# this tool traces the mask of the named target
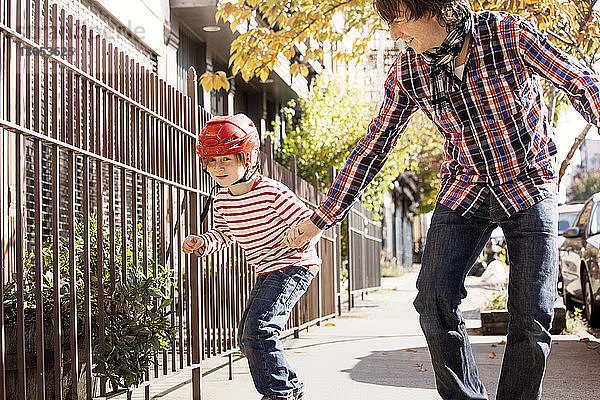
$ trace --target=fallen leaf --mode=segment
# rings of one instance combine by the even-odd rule
[[[497,344],[501,345],[506,345],[506,341],[502,340],[502,341]]]
[[[491,352],[493,353],[488,357],[491,359],[496,359],[497,357],[497,356],[495,352]]]
[[[495,348],[498,346],[496,344],[492,344],[491,347]]]
[[[415,352],[416,354],[417,351],[413,349],[406,349],[406,352]]]
[[[415,363],[415,366],[418,367],[418,371],[420,372],[424,372],[428,370],[425,368],[424,368],[423,364]]]
[[[582,338],[581,339],[580,337],[579,342],[584,342],[586,343],[590,341],[590,339],[586,337]]]
[[[325,326],[327,327],[331,326],[335,326],[335,323],[326,323]]]
[[[600,348],[600,345],[588,345],[587,348],[592,350],[596,350],[596,349]]]

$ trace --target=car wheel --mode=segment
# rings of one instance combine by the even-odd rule
[[[582,282],[584,305],[584,314],[589,324],[594,327],[600,326],[600,310],[597,304],[594,302],[592,289],[591,284],[588,278],[587,271],[583,269],[582,274],[583,284]]]

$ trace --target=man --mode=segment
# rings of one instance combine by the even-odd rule
[[[556,177],[553,159],[557,149],[548,134],[547,113],[537,75],[544,77],[566,93],[575,107],[590,122],[597,125],[600,112],[600,80],[596,75],[559,50],[532,24],[516,15],[488,12],[473,13],[465,0],[374,0],[377,11],[388,24],[392,39],[406,42],[408,49],[399,54],[386,79],[384,100],[377,116],[335,180],[326,199],[310,218],[288,233],[285,241],[292,247],[301,246],[314,235],[342,220],[353,203],[381,168],[400,137],[414,111],[420,109],[434,122],[445,138],[445,160],[441,166],[441,188],[428,234],[417,285],[418,294],[414,303],[429,347],[439,392],[444,399],[487,399],[487,393],[478,375],[459,305],[465,296],[464,279],[497,225],[503,229],[510,254],[509,310],[511,319],[497,396],[498,400],[541,399],[541,385],[551,341],[549,330],[552,321],[558,267]]]

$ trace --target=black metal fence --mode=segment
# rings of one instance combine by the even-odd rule
[[[236,347],[237,325],[255,276],[236,245],[201,260],[180,253],[181,243],[187,234],[209,228],[210,222],[198,227],[198,217],[211,185],[210,178],[200,173],[194,142],[199,130],[210,115],[198,105],[198,84],[193,69],[189,71],[187,94],[179,92],[57,6],[43,0],[4,1],[0,7],[0,214],[0,399],[89,398],[114,394],[126,386],[116,365],[135,372],[135,365],[126,364],[127,352],[144,360],[141,381],[132,382],[144,386],[147,399],[153,381],[183,368],[191,369],[194,398],[200,398],[201,360],[232,352]],[[292,333],[335,315],[339,288],[340,243],[335,228],[326,232],[317,247],[323,262],[321,272],[294,310],[287,330]],[[351,212],[351,228],[350,245],[350,293],[378,285],[379,254],[374,224],[365,222],[365,210]],[[286,184],[313,208],[324,198],[315,180],[309,183],[297,177],[293,157],[289,170],[274,162],[269,143],[262,158],[263,173]],[[123,353],[120,361],[110,357]]]
[[[359,294],[364,295],[365,292],[371,291],[381,286],[381,267],[380,269],[382,242],[382,236],[381,223],[374,220],[370,211],[366,210],[362,203],[356,203],[348,214],[347,221],[348,236],[347,240],[348,246],[347,288],[348,294],[348,309],[354,307],[354,295]]]

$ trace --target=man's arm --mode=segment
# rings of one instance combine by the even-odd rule
[[[385,84],[384,100],[379,110],[377,117],[372,120],[369,126],[367,135],[362,138],[347,160],[344,166],[338,174],[329,190],[325,200],[310,217],[299,224],[288,232],[285,239],[287,245],[294,248],[301,247],[324,230],[332,226],[343,219],[354,202],[381,169],[400,138],[408,123],[411,116],[417,109],[417,104],[403,92],[397,80],[398,68],[396,61],[388,74]]]
[[[342,220],[345,216],[354,202],[381,169],[400,138],[411,116],[415,111],[417,107],[416,103],[403,92],[397,79],[399,72],[396,60],[386,78],[384,99],[377,116],[370,123],[367,135],[362,138],[347,160],[344,167],[340,171],[330,189],[325,200],[312,215],[310,219],[319,229],[325,229]]]
[[[596,73],[585,66],[578,60],[570,56],[559,49],[536,27],[528,21],[519,18],[519,53],[522,57],[526,65],[530,67],[534,72],[550,81],[557,87],[564,91],[577,111],[589,122],[598,126],[600,118],[600,79]]]

